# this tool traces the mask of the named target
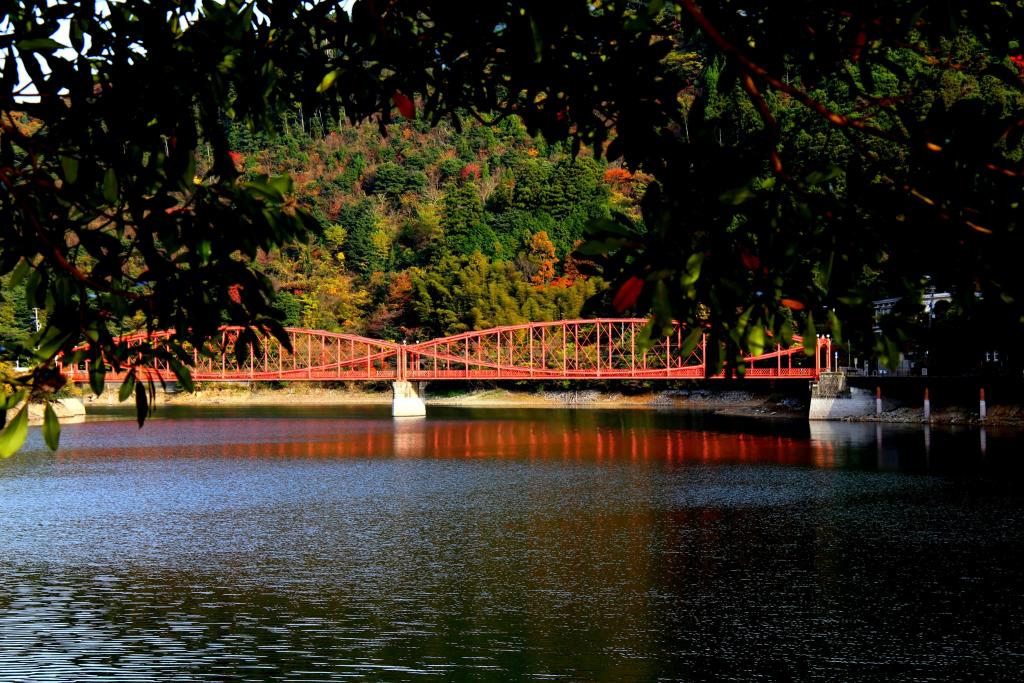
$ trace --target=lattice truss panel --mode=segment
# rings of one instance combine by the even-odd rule
[[[287,328],[292,351],[288,352],[274,337],[261,337],[251,348],[247,358],[237,359],[234,346],[239,330],[227,328],[223,333],[220,348],[224,351],[213,358],[198,357],[194,378],[200,381],[232,376],[260,380],[391,380],[397,378],[398,358],[398,345],[352,335]]]
[[[393,380],[398,378],[399,345],[351,335],[291,328],[286,329],[293,350],[289,353],[276,338],[261,335],[241,359],[236,358],[235,343],[242,328],[224,328],[219,339],[211,341],[208,353],[201,354],[194,350],[192,376],[194,381],[264,381],[279,380],[302,381],[357,380]],[[175,378],[168,367],[158,363],[151,373],[167,380]],[[84,366],[69,372],[72,381],[81,381],[80,374],[87,380],[88,368]],[[155,344],[167,336],[164,332],[140,338]],[[124,372],[109,372],[107,379],[114,382],[123,379]]]
[[[565,378],[704,377],[703,344],[683,356],[684,333],[678,326],[672,334],[644,349],[639,342],[640,334],[647,321],[643,319],[603,319],[595,320],[524,324],[466,333],[406,347],[407,379]]]

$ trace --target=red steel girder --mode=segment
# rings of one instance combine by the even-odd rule
[[[349,381],[535,379],[697,379],[706,377],[706,335],[702,335],[693,349],[683,354],[689,331],[676,323],[671,333],[645,347],[638,341],[648,320],[637,318],[605,318],[520,324],[468,332],[409,345],[346,334],[287,327],[291,353],[274,337],[260,337],[246,358],[236,359],[233,347],[242,328],[223,327],[219,341],[212,342],[204,354],[193,350],[193,381],[209,382],[266,381]],[[745,359],[747,377],[753,379],[817,378],[821,372],[831,370],[831,339],[818,337],[813,362],[804,352],[801,338],[794,336],[794,345],[786,349],[780,347]],[[129,344],[160,343],[169,333],[137,334],[121,339]],[[88,382],[88,365],[61,368],[70,381]],[[145,376],[174,380],[170,367],[161,364],[141,370]],[[122,381],[127,370],[108,371],[108,381]]]

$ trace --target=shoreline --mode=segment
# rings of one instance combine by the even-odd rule
[[[806,408],[795,403],[750,395],[744,392],[676,391],[671,390],[630,395],[592,390],[531,393],[510,391],[505,389],[482,389],[448,396],[426,396],[426,406],[501,408],[680,409],[727,411],[742,414],[799,418],[806,414]],[[193,394],[167,394],[162,401],[168,405],[277,405],[285,402],[291,404],[356,405],[391,405],[390,392],[370,392],[312,388],[259,389],[239,391],[201,390]]]
[[[724,416],[767,419],[807,419],[807,403],[796,398],[771,394],[757,394],[745,391],[683,390],[674,389],[633,394],[592,390],[567,390],[530,393],[492,388],[445,396],[429,396],[424,400],[427,406],[478,408],[533,408],[618,410],[674,410],[710,412]],[[158,394],[158,405],[202,406],[207,405],[391,405],[391,391],[372,392],[356,390],[298,386],[291,386],[279,389],[259,388],[202,389],[194,393]],[[883,412],[880,416],[870,415],[832,421],[949,425],[1024,427],[1024,407],[996,405],[989,408],[987,420],[982,421],[965,406],[933,409],[931,421],[924,421],[921,407],[900,407]],[[103,396],[86,398],[86,405],[118,405],[115,394],[105,392]]]

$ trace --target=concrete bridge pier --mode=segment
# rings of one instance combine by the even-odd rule
[[[875,403],[868,391],[847,386],[845,373],[837,372],[822,372],[817,383],[812,384],[809,420],[840,420],[847,418],[863,417],[872,414],[875,409]]]
[[[426,408],[423,396],[426,384],[425,382],[396,381],[392,383],[393,391],[392,417],[424,417],[426,413]]]

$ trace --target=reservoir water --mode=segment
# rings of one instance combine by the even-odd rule
[[[690,412],[430,409],[429,418],[393,421],[385,408],[297,407],[279,408],[164,408],[140,431],[128,413],[114,412],[64,427],[60,452],[48,453],[36,429],[22,452],[0,464],[0,681],[149,681],[524,680],[633,681],[714,679],[919,680],[1016,679],[1024,668],[1024,442],[1012,431],[724,419]]]

